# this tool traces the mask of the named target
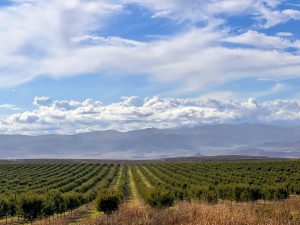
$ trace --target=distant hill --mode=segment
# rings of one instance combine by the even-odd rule
[[[239,125],[214,125],[191,128],[165,129],[147,129],[124,132],[112,131],[114,130],[92,132],[70,135],[47,135],[37,136],[15,135],[0,135],[0,158],[58,158],[107,159],[151,159],[177,157],[196,156],[229,155],[246,155],[276,157],[300,157],[300,127],[281,127],[269,125],[255,124],[241,124]]]
[[[153,164],[157,163],[162,164],[160,163],[181,162],[223,162],[246,161],[254,161],[281,160],[279,161],[288,160],[292,159],[280,158],[276,158],[256,156],[231,155],[224,155],[226,156],[219,155],[221,156],[203,156],[181,157],[155,159],[129,160],[107,159],[41,159],[37,158],[33,159],[0,159],[0,164],[72,164],[76,164],[81,163],[79,164],[107,163],[130,164],[136,165],[141,164],[146,164],[148,163]]]

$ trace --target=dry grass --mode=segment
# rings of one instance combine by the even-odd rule
[[[75,224],[86,225],[300,225],[300,197],[293,197],[285,201],[275,202],[240,203],[222,202],[215,205],[211,205],[197,202],[183,202],[178,204],[174,207],[169,209],[156,209],[145,207],[138,207],[132,204],[125,204],[115,213],[110,216],[92,216],[88,215],[87,210],[90,212],[91,208],[82,208],[79,210],[75,211],[73,215],[62,216],[57,219],[39,221],[33,224],[46,225],[44,224],[59,225]]]
[[[173,208],[163,210],[147,208],[139,208],[127,205],[123,205],[118,212],[108,217],[101,217],[94,220],[87,221],[83,224],[90,225],[300,225],[300,199],[293,198],[283,202],[261,203],[233,204],[226,202],[213,205],[203,204],[194,202],[190,203],[184,202],[177,205]]]

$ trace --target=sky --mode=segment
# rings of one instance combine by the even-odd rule
[[[123,131],[152,127],[159,128],[200,126],[206,124],[239,123],[264,123],[288,126],[300,124],[300,0],[63,0],[0,0],[0,134],[24,134],[35,135],[52,133],[67,134],[99,130],[113,129]]]

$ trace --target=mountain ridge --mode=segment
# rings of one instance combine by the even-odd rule
[[[252,155],[272,157],[279,155],[282,157],[300,157],[300,127],[282,127],[273,125],[257,124],[222,124],[220,125],[208,125],[190,128],[186,127],[178,128],[161,129],[153,128],[123,132],[113,130],[97,131],[67,135],[53,134],[36,136],[20,135],[0,135],[0,158],[88,158],[90,157],[102,159],[106,159],[110,158],[115,159],[151,159],[173,157],[185,157],[197,155],[197,154],[205,156],[238,154],[243,155]]]

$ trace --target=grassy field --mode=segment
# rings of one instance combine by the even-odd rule
[[[29,224],[31,219],[36,224],[155,224],[275,224],[300,224],[299,214],[300,210],[300,160],[269,160],[265,161],[206,162],[138,163],[123,164],[99,163],[82,163],[4,164],[0,165],[0,215],[1,219],[0,224]],[[98,194],[104,191],[112,191],[122,197],[122,203],[120,209],[108,217],[97,211],[94,202]],[[176,203],[171,207],[155,207],[151,198],[157,198],[157,193],[160,198],[162,193],[166,194]],[[37,209],[33,219],[33,212],[28,209],[28,201],[31,208]]]

